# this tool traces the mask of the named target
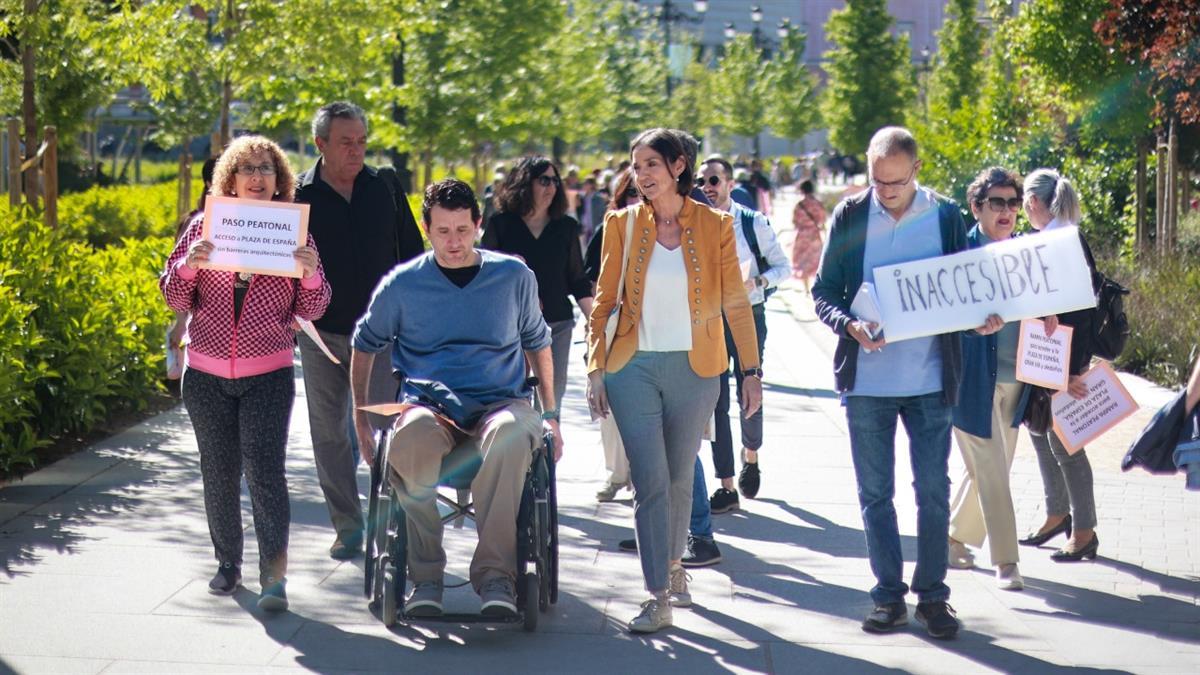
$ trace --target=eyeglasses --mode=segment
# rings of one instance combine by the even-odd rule
[[[722,179],[718,176],[714,175],[710,175],[707,179],[701,179],[701,186],[705,183],[711,186],[716,186],[721,183]]]
[[[560,177],[544,174],[537,177],[536,180],[541,187],[557,186],[561,185],[561,181]]]
[[[999,197],[989,197],[985,200],[991,212],[1001,213],[1006,210],[1019,211],[1022,207],[1023,199],[1016,197],[1007,199]]]
[[[243,164],[236,167],[236,173],[248,176],[250,176],[257,172],[260,176],[272,176],[276,174],[276,167],[272,164],[253,165],[247,164]]]
[[[920,162],[919,161],[914,163],[907,178],[900,181],[879,181],[873,178],[872,178],[870,182],[876,189],[891,188],[900,188],[906,186],[914,177]]]

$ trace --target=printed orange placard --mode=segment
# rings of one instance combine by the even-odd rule
[[[1076,400],[1065,391],[1055,394],[1051,400],[1054,430],[1070,454],[1074,454],[1086,445],[1102,435],[1138,410],[1138,405],[1118,378],[1116,373],[1107,362],[1102,361],[1081,376],[1089,394],[1083,400]]]

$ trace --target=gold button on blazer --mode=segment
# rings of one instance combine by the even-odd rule
[[[760,361],[752,312],[738,262],[732,216],[685,197],[679,216],[682,233],[681,240],[688,277],[688,293],[678,301],[687,303],[692,332],[692,348],[689,353],[689,362],[694,372],[701,377],[715,377],[728,368],[729,358],[725,344],[722,311],[727,318],[743,369],[758,368]],[[641,319],[641,299],[645,294],[643,273],[654,250],[657,230],[651,205],[643,203],[606,214],[603,236],[600,274],[589,323],[589,373],[602,369],[612,373],[620,370],[638,350],[638,325]],[[630,255],[625,279],[616,334],[612,345],[605,344],[605,325],[618,301],[616,294],[623,255]],[[637,210],[631,242],[624,241],[629,209]]]

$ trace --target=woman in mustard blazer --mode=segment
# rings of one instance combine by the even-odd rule
[[[751,415],[761,403],[761,369],[751,309],[738,264],[731,216],[688,199],[695,176],[680,138],[668,129],[654,129],[641,133],[631,144],[632,170],[642,203],[606,215],[600,275],[589,324],[588,402],[594,414],[605,417],[611,409],[627,453],[634,490],[636,538],[647,590],[653,595],[627,627],[633,632],[653,632],[672,624],[671,606],[690,606],[686,574],[680,563],[686,542],[695,461],[705,425],[717,401],[719,376],[728,363],[722,318],[724,312],[747,371],[743,416]],[[619,317],[612,345],[606,344],[605,325],[619,304]],[[625,236],[630,216],[634,218],[631,237]],[[626,271],[623,285],[619,279],[626,255]]]

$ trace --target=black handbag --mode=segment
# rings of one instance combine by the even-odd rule
[[[1046,388],[1030,385],[1030,397],[1021,422],[1033,433],[1040,435],[1044,435],[1049,432],[1053,424],[1051,404],[1051,391]]]

